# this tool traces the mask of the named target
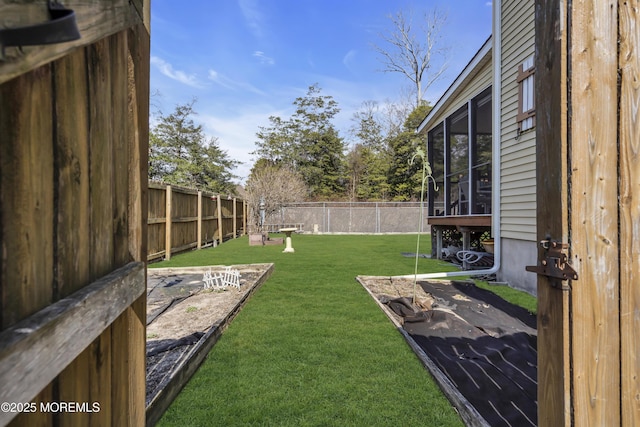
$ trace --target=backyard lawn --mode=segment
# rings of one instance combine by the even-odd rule
[[[352,236],[324,235],[293,235],[294,253],[282,253],[283,246],[249,246],[247,237],[227,242],[220,246],[173,257],[171,261],[149,265],[155,267],[258,263],[275,263],[274,274],[251,299],[227,329],[202,366],[165,414],[159,425],[175,426],[228,425],[288,425],[292,426],[397,425],[462,426],[461,420],[402,337],[355,278],[359,275],[397,275],[413,273],[415,259],[403,257],[401,252],[415,252],[416,235]],[[419,274],[456,268],[440,261],[419,258]],[[514,296],[535,309],[535,298],[516,292]],[[430,253],[429,239],[423,235],[421,253]]]

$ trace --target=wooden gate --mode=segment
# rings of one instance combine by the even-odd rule
[[[561,243],[569,245],[563,251],[577,275],[577,280],[563,280],[559,277],[538,276],[539,422],[541,426],[640,426],[640,179],[640,55],[639,0],[575,1],[536,0],[536,51],[538,238],[546,242],[540,249],[538,266],[553,272],[554,262],[562,268]]]
[[[149,72],[149,0],[63,0],[64,7],[75,11],[81,39],[60,44],[2,48],[0,63],[0,234],[2,252],[0,282],[0,410],[0,425],[145,425],[145,288]],[[0,0],[1,28],[25,26],[50,20],[48,6],[63,7],[55,2],[28,0]]]

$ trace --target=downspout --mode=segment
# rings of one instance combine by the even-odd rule
[[[500,270],[501,262],[501,202],[500,198],[501,184],[501,164],[500,159],[501,137],[501,21],[501,0],[493,0],[493,33],[492,37],[493,43],[492,51],[493,71],[493,93],[492,104],[493,112],[492,164],[492,226],[494,242],[494,265],[489,269],[428,273],[415,275],[415,274],[392,276],[394,278],[404,278],[424,280],[462,276],[484,275],[493,274]]]

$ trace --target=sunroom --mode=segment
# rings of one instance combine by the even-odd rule
[[[418,132],[426,137],[429,161],[432,169],[433,180],[429,182],[428,197],[428,219],[432,232],[432,257],[449,258],[460,261],[464,268],[492,267],[493,259],[489,254],[492,250],[491,244],[492,204],[492,87],[491,38],[485,43],[467,66],[436,104],[418,128]],[[486,252],[487,257],[471,253]]]

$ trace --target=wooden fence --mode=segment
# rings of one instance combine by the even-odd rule
[[[0,66],[0,240],[3,254],[0,260],[0,403],[0,426],[141,426],[145,424],[146,234],[149,77],[149,31],[150,13],[148,0],[64,0],[64,7],[74,10],[81,38],[75,41],[17,48],[3,45]],[[54,19],[47,7],[61,8],[57,2],[0,0],[2,30],[38,24]],[[48,36],[57,36],[55,22]]]
[[[242,199],[223,197],[207,192],[151,182],[149,186],[148,211],[148,261],[155,260],[161,258],[170,259],[171,255],[183,251],[195,248],[199,249],[215,243],[219,243],[246,233],[246,203]]]

